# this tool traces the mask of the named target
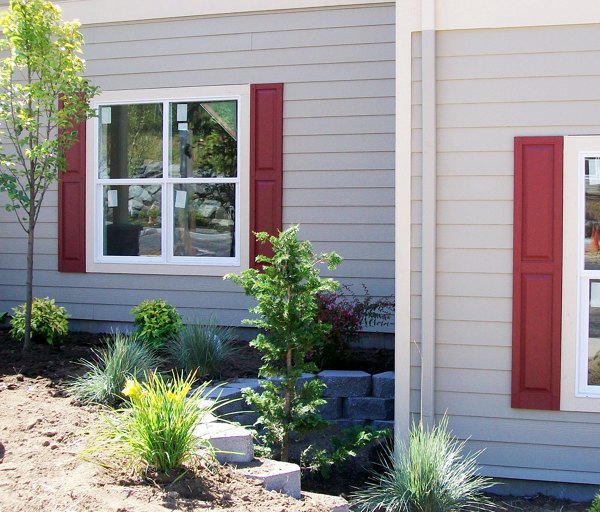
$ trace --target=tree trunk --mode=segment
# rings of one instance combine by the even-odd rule
[[[27,260],[26,287],[26,302],[25,325],[24,341],[22,351],[25,353],[29,352],[31,348],[31,320],[32,312],[33,290],[33,259],[35,218],[34,205],[35,204],[32,200],[32,205],[29,212],[28,227]]]
[[[30,166],[28,179],[29,193],[28,220],[27,236],[28,234],[27,250],[26,296],[25,329],[24,340],[22,351],[24,355],[31,350],[31,324],[33,293],[33,271],[34,249],[34,234],[36,219],[36,199],[35,176],[35,166],[30,161]],[[32,147],[31,134],[30,139],[29,146]]]
[[[292,395],[295,384],[286,380],[284,400],[285,426],[281,449],[281,462],[289,462],[289,428],[292,418]],[[286,360],[287,370],[287,378],[292,370],[292,349],[288,348]]]

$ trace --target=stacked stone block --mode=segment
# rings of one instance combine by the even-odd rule
[[[349,371],[325,370],[316,375],[308,374],[303,374],[299,386],[304,382],[316,378],[321,379],[326,386],[324,393],[325,404],[321,406],[320,411],[324,419],[338,424],[343,427],[358,425],[371,425],[377,428],[386,428],[393,429],[394,405],[394,372],[390,371],[374,375],[361,371]],[[244,425],[252,425],[257,418],[257,413],[249,411],[249,407],[241,397],[241,388],[249,387],[260,392],[260,379],[240,379],[209,391],[209,397],[234,400],[216,411],[219,416],[225,414],[227,420],[236,421]]]

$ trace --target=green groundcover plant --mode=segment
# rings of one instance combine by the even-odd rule
[[[426,429],[421,424],[413,426],[409,434],[408,446],[404,445],[394,452],[392,448],[388,447],[381,463],[381,472],[374,473],[372,481],[364,489],[354,492],[351,499],[359,512],[452,512],[462,510],[492,510],[496,506],[481,492],[492,484],[492,480],[478,475],[476,459],[480,455],[480,451],[463,456],[465,442],[457,440],[448,431],[448,419],[444,416],[437,425],[431,429]]]
[[[196,376],[192,374],[185,377],[176,373],[166,377],[153,372],[143,384],[134,378],[127,381],[122,392],[129,402],[129,406],[104,417],[105,426],[85,454],[94,456],[96,462],[109,466],[124,464],[141,474],[146,474],[150,471],[165,473],[180,469],[182,465],[194,457],[202,447],[204,453],[211,454],[207,440],[194,434],[195,429],[207,415],[211,414],[217,405],[203,398],[208,382],[191,391]]]
[[[134,335],[119,333],[115,333],[104,339],[105,347],[99,350],[92,349],[95,359],[79,361],[87,370],[85,374],[74,379],[69,386],[70,391],[84,403],[96,403],[108,405],[114,405],[123,399],[121,392],[127,379],[132,379],[143,382],[146,378],[147,373],[155,370],[158,366],[160,361],[151,348]]]
[[[588,512],[600,512],[600,493],[594,497],[594,498],[589,509],[588,508]]]
[[[174,338],[182,324],[182,319],[174,306],[170,305],[163,299],[151,299],[144,301],[132,309],[130,313],[134,315],[134,323],[137,328],[136,333],[139,337],[154,348],[160,348],[168,341]]]
[[[46,297],[44,298],[35,298],[32,303],[31,320],[31,338],[45,341],[50,345],[61,342],[64,337],[68,334],[68,321],[69,315],[64,307],[57,306],[54,299]],[[10,322],[12,328],[10,332],[13,338],[19,340],[23,340],[25,336],[26,326],[26,304],[22,304],[13,309],[13,315]]]

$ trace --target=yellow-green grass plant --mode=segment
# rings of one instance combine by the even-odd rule
[[[105,425],[87,452],[96,454],[102,464],[109,465],[122,462],[140,474],[146,474],[150,471],[160,473],[169,473],[180,468],[204,447],[209,455],[211,451],[208,441],[194,434],[197,426],[216,409],[215,403],[204,398],[207,382],[192,390],[196,374],[185,376],[173,372],[169,377],[153,372],[144,383],[132,378],[126,383],[123,393],[128,399],[129,404],[120,410],[104,416]]]
[[[498,508],[481,492],[492,484],[493,480],[477,475],[478,466],[476,460],[482,451],[473,452],[463,456],[466,442],[456,439],[448,430],[448,421],[445,415],[433,428],[427,429],[421,424],[413,425],[409,434],[408,446],[404,444],[396,451],[388,445],[381,462],[381,471],[374,473],[372,479],[365,488],[354,492],[351,497],[355,509],[361,512],[452,512],[463,510],[491,510]]]
[[[68,386],[70,392],[86,404],[94,403],[108,405],[115,405],[124,399],[121,391],[128,379],[135,379],[139,381],[144,381],[148,372],[154,371],[160,365],[160,360],[149,346],[135,335],[117,332],[112,334],[103,340],[105,344],[104,348],[97,350],[93,350],[94,360],[81,360],[80,364],[87,369],[86,373],[74,379]]]

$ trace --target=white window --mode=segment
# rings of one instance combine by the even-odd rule
[[[600,198],[600,137],[591,136],[565,137],[564,156],[563,233],[563,323],[561,345],[561,410],[600,412]]]
[[[113,92],[104,94],[95,101],[98,116],[90,122],[92,129],[87,139],[93,146],[91,166],[88,159],[88,169],[94,169],[88,179],[88,217],[93,224],[93,238],[88,256],[88,270],[109,272],[199,274],[220,275],[247,266],[248,242],[248,191],[249,143],[248,86],[224,88],[192,88]]]

